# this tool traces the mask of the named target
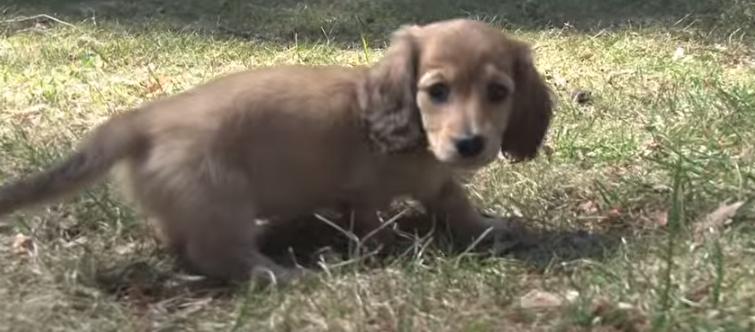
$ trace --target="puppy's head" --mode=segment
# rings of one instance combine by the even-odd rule
[[[395,33],[385,57],[371,69],[369,81],[367,85],[368,103],[364,114],[371,140],[384,151],[391,152],[426,146],[439,161],[462,167],[480,167],[495,159],[500,151],[517,161],[533,158],[541,145],[551,119],[552,107],[548,89],[534,67],[529,45],[510,38],[485,23],[469,20],[450,20],[419,26],[404,27]]]

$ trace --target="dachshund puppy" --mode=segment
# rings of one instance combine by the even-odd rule
[[[105,176],[111,168],[121,169],[120,178],[142,213],[155,223],[167,244],[196,271],[211,278],[242,281],[251,277],[269,275],[280,280],[298,275],[300,270],[284,268],[261,253],[258,247],[265,226],[259,220],[275,221],[305,215],[323,207],[346,206],[356,211],[356,220],[364,230],[378,229],[382,223],[375,213],[398,197],[413,197],[432,213],[446,219],[455,237],[472,241],[498,222],[479,213],[471,203],[455,175],[479,169],[504,154],[519,162],[536,156],[553,115],[549,91],[533,65],[530,47],[481,22],[461,18],[418,26],[406,26],[395,32],[384,58],[371,67],[353,68],[330,66],[278,66],[231,74],[173,96],[165,97],[112,117],[94,130],[69,157],[45,171],[0,187],[0,214],[60,198]]]

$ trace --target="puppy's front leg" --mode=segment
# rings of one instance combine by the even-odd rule
[[[455,239],[465,243],[469,243],[477,239],[491,228],[495,231],[504,225],[500,220],[493,218],[486,217],[477,210],[469,199],[463,187],[455,181],[450,180],[434,195],[421,200],[428,212],[438,217],[447,224]]]

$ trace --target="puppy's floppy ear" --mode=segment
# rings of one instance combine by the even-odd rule
[[[501,149],[503,154],[511,158],[516,162],[532,159],[536,156],[545,136],[551,121],[553,110],[553,104],[549,89],[535,68],[533,61],[530,46],[517,41],[514,48],[515,57],[514,72],[515,91],[513,97],[512,113],[503,136]]]
[[[385,55],[370,71],[364,87],[365,103],[362,108],[362,119],[367,129],[368,138],[380,152],[399,152],[419,147],[426,143],[416,99],[417,89],[417,76],[420,48],[417,33],[421,29],[417,26],[405,26],[393,33],[389,48]]]

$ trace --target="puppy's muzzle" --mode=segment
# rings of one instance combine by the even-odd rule
[[[481,153],[484,149],[485,145],[485,140],[483,136],[478,135],[470,136],[455,140],[454,144],[458,154],[464,158],[470,158],[475,157]]]

